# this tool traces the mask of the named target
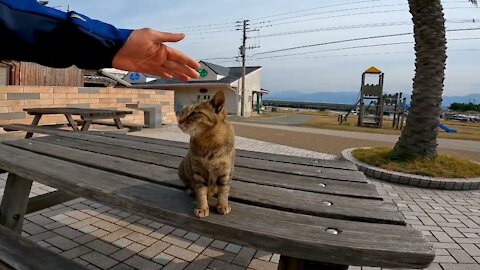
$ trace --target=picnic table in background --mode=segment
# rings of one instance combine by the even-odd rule
[[[209,217],[200,219],[193,215],[194,199],[186,194],[184,186],[177,176],[177,167],[188,150],[188,144],[184,143],[133,136],[98,132],[72,132],[64,131],[54,135],[0,143],[0,169],[10,172],[1,206],[0,224],[20,234],[24,215],[28,206],[28,192],[33,180],[48,185],[73,195],[90,199],[183,229],[237,244],[281,254],[279,269],[347,269],[349,265],[391,268],[425,268],[434,260],[433,248],[419,231],[407,225],[395,205],[383,201],[373,184],[349,162],[336,160],[321,160],[238,150],[230,195],[232,210],[230,214],[223,216],[212,211]]]
[[[88,131],[92,123],[97,120],[112,119],[114,120],[114,123],[117,129],[123,129],[124,127],[120,118],[124,118],[128,114],[132,114],[132,111],[108,110],[98,109],[76,108],[31,108],[23,110],[30,115],[34,115],[34,118],[30,126],[38,126],[39,123],[43,115],[63,114],[74,131],[79,131],[77,123],[73,118],[73,116],[80,116],[82,124],[81,127],[81,131]],[[27,132],[26,138],[30,138],[33,136],[33,132]],[[11,131],[16,130],[14,125],[13,127],[4,129]],[[20,126],[16,126],[17,130],[18,130]]]

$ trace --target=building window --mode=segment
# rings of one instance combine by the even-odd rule
[[[210,100],[210,95],[197,95],[197,102],[199,102],[205,100]]]

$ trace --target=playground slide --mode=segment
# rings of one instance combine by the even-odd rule
[[[457,130],[449,128],[446,126],[442,124],[439,124],[439,128],[443,129],[445,132],[450,133],[457,133]]]
[[[443,124],[440,123],[439,125],[439,129],[440,128],[446,132],[449,133],[457,133],[457,131],[458,130],[449,128]],[[407,111],[410,111],[411,108],[409,104],[406,104],[405,106]]]

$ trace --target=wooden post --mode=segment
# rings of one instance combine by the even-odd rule
[[[364,95],[363,91],[363,87],[365,84],[365,73],[362,74],[362,79],[360,91],[359,111],[358,115],[357,124],[359,126],[363,126],[363,117],[365,108],[364,107],[364,98],[363,100]]]
[[[77,124],[73,119],[72,115],[70,114],[65,114],[65,116],[70,125],[74,131],[79,131]]]
[[[81,130],[82,131],[88,131],[89,128],[92,122],[92,120],[85,120],[83,123]]]
[[[402,112],[401,116],[400,125],[400,130],[403,130],[403,127],[405,123],[406,106],[406,99],[404,96],[403,101]]]
[[[121,118],[114,118],[114,121],[116,125],[117,129],[123,129],[124,127],[120,119]]]
[[[326,263],[317,262],[313,261],[299,259],[281,255],[279,263],[278,270],[347,270],[349,266],[343,265],[338,265]]]
[[[23,222],[27,207],[29,198],[29,194],[32,186],[32,181],[18,176],[10,173],[8,177],[0,207],[0,224],[19,234],[21,233],[22,229]]]
[[[37,126],[39,123],[42,116],[42,114],[36,114],[34,117],[34,118],[31,124],[33,126]],[[27,132],[26,136],[24,137],[27,138],[31,138],[33,136],[33,132]]]

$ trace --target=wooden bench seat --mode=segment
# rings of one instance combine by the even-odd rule
[[[36,126],[20,124],[9,124],[11,125],[6,125],[2,126],[5,131],[10,132],[17,131],[21,131],[41,134],[52,135],[58,135],[67,132],[75,132],[52,127],[50,126]],[[102,131],[100,132],[109,132],[119,134],[124,134],[129,130],[125,128],[125,129],[108,130]]]
[[[86,268],[74,262],[52,252],[14,233],[8,229],[0,225],[0,269],[12,270],[86,270]]]

